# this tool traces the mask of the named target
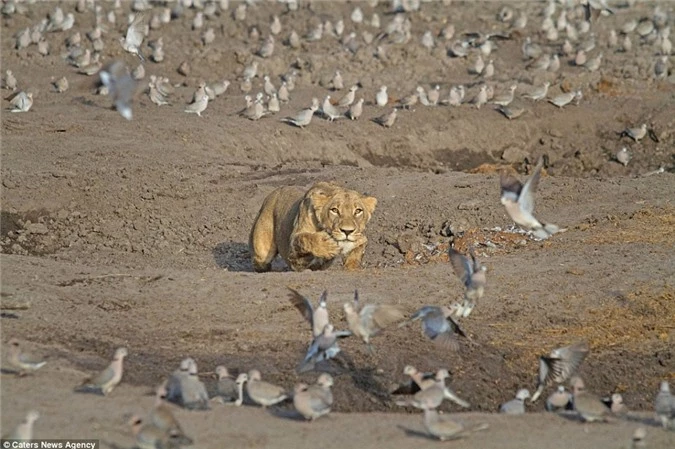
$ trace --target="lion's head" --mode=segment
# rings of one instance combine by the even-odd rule
[[[353,190],[349,190],[336,185],[324,182],[319,182],[310,189],[304,197],[313,211],[316,227],[331,235],[338,243],[343,242],[355,242],[363,233],[367,224],[371,217],[377,203],[376,198],[363,195]],[[344,249],[348,251],[347,244]]]

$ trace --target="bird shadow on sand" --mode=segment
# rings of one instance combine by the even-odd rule
[[[399,424],[397,428],[401,429],[408,437],[412,437],[424,439],[434,441],[438,441],[438,439],[427,433],[419,430],[409,428]]]
[[[300,413],[295,410],[291,409],[285,409],[276,407],[268,409],[268,413],[273,416],[279,418],[291,421],[301,422],[305,422],[307,421]]]
[[[252,268],[248,246],[248,244],[240,242],[221,242],[212,249],[212,255],[217,266],[228,271],[239,272],[253,272]]]

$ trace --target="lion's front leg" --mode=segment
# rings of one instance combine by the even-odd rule
[[[304,258],[310,257],[329,260],[333,259],[339,254],[341,250],[338,244],[328,233],[321,231],[322,232],[301,233],[294,236],[291,245],[291,258]]]
[[[364,236],[360,236],[355,242],[355,246],[350,252],[345,255],[344,260],[344,267],[349,270],[356,270],[361,268],[362,259],[364,255],[367,244],[367,238]]]

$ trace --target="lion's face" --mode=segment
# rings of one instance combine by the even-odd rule
[[[317,221],[320,227],[329,234],[343,247],[343,253],[349,252],[353,247],[349,242],[357,242],[363,235],[366,225],[370,219],[377,203],[376,198],[365,196],[353,190],[347,190],[335,185],[321,183],[321,188],[312,193],[311,197]]]

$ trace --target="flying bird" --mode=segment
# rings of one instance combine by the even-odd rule
[[[579,342],[569,346],[553,349],[549,355],[544,355],[539,358],[539,371],[537,388],[530,401],[535,402],[544,390],[545,387],[554,383],[561,384],[565,382],[575,374],[581,364],[587,356],[590,350],[587,342]]]
[[[464,301],[462,305],[456,308],[457,314],[461,316],[466,317],[470,315],[477,302],[482,298],[486,284],[486,274],[487,268],[476,259],[473,248],[469,249],[471,260],[451,247],[449,250],[449,256],[451,264],[455,273],[465,286]]]
[[[138,82],[134,80],[127,67],[120,61],[114,61],[99,72],[100,82],[107,88],[109,96],[112,98],[116,110],[127,120],[131,120],[133,116],[131,106],[131,102]]]

